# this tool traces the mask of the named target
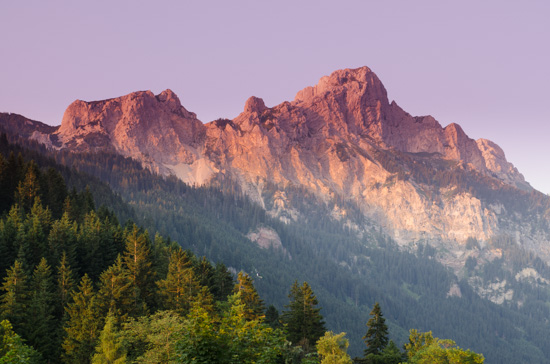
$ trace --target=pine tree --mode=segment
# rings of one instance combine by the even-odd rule
[[[56,331],[53,333],[54,339],[53,339],[58,347],[57,350],[61,351],[62,343],[66,334],[65,327],[69,317],[68,313],[66,309],[71,301],[75,288],[75,283],[73,273],[66,256],[65,252],[62,252],[61,260],[57,268],[56,281],[56,293],[54,297],[54,310],[53,312],[56,322],[58,322]]]
[[[66,264],[76,269],[78,267],[77,262],[77,224],[70,219],[69,213],[65,212],[59,220],[54,221],[48,238],[48,254],[47,258],[49,263],[53,265],[58,265],[63,255],[65,254]]]
[[[199,284],[206,287],[211,287],[213,283],[213,269],[211,264],[206,257],[203,256],[194,266],[194,270],[198,280]]]
[[[226,301],[228,296],[231,295],[234,287],[233,275],[228,271],[226,266],[222,263],[217,263],[214,269],[213,274],[212,281],[213,281],[211,290],[214,297],[216,301]]]
[[[66,335],[62,345],[64,350],[63,361],[68,364],[77,363],[85,364],[90,362],[92,353],[93,353],[101,330],[102,324],[96,295],[93,289],[92,283],[88,276],[85,274],[80,283],[78,291],[72,295],[72,302],[67,306],[68,320],[65,327]]]
[[[56,303],[57,301],[56,317],[61,320],[66,314],[65,308],[69,304],[71,297],[74,292],[75,284],[73,273],[70,265],[68,261],[66,253],[63,251],[59,265],[57,269],[57,296]]]
[[[26,231],[25,237],[26,241],[25,243],[29,246],[27,261],[30,267],[38,265],[41,259],[47,252],[48,243],[47,242],[48,235],[50,231],[52,223],[52,216],[48,208],[44,209],[42,205],[39,197],[35,197],[34,204],[29,214],[27,214],[24,224]]]
[[[23,210],[16,204],[12,206],[6,219],[0,223],[1,232],[0,239],[0,267],[2,275],[13,263],[16,260],[19,249],[17,238],[18,232],[23,222]]]
[[[388,343],[388,329],[379,304],[380,303],[376,302],[370,314],[370,318],[366,324],[368,328],[366,335],[363,338],[367,346],[365,350],[365,357],[367,360],[369,355],[379,355]]]
[[[281,324],[279,320],[279,313],[278,311],[274,305],[270,305],[266,310],[265,314],[265,318],[264,322],[270,326],[274,329],[280,328]]]
[[[124,263],[129,272],[129,276],[133,292],[133,310],[142,314],[147,313],[148,309],[153,303],[153,295],[154,287],[153,272],[151,268],[152,264],[150,250],[150,245],[147,233],[141,233],[138,227],[134,224],[130,231],[126,234],[126,246],[123,257]]]
[[[28,165],[24,180],[19,182],[16,193],[16,199],[18,203],[26,212],[30,212],[31,209],[34,203],[35,198],[39,196],[40,190],[39,182],[38,181],[40,172],[35,162],[31,161]]]
[[[246,319],[251,320],[256,320],[264,317],[265,306],[263,301],[260,297],[255,288],[251,279],[248,274],[239,271],[238,275],[234,290],[235,293],[240,292],[241,294],[241,300],[245,307],[245,315]]]
[[[125,321],[130,316],[136,316],[141,313],[133,309],[135,306],[133,305],[134,299],[132,285],[130,279],[128,270],[124,266],[120,254],[114,264],[102,273],[100,277],[100,286],[98,294],[99,304],[103,313],[109,312],[118,322]]]
[[[317,341],[325,333],[325,327],[322,315],[320,313],[320,308],[317,308],[318,302],[311,288],[307,282],[304,282],[302,286],[299,286],[297,281],[295,281],[289,294],[290,302],[286,307],[289,310],[283,312],[283,321],[286,325],[287,338],[295,345],[300,345],[307,353],[312,349]]]
[[[56,326],[56,321],[53,315],[54,311],[53,298],[53,285],[50,266],[47,263],[45,258],[42,258],[40,262],[36,267],[33,273],[32,282],[32,289],[28,311],[26,319],[26,338],[31,346],[41,352],[46,360],[53,360],[57,357],[58,343],[50,337]]]
[[[156,282],[159,289],[159,294],[162,298],[162,304],[165,309],[174,310],[182,314],[186,314],[190,308],[191,303],[200,291],[200,286],[197,279],[190,260],[187,253],[181,249],[177,248],[172,251],[169,262],[167,278]]]
[[[2,288],[3,293],[0,305],[0,313],[3,319],[7,319],[18,331],[22,328],[28,304],[28,289],[27,276],[21,264],[17,259],[8,271],[3,283]]]

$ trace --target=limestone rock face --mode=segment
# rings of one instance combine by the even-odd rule
[[[500,147],[490,140],[484,139],[478,139],[476,142],[479,150],[481,151],[486,168],[495,176],[508,184],[513,185],[521,189],[530,190],[531,188],[525,181],[523,175],[510,163],[506,160],[504,152]]]
[[[138,160],[153,170],[165,174],[176,174],[184,181],[192,183],[204,183],[205,175],[210,175],[213,170],[209,163],[201,163],[202,156],[199,150],[205,135],[205,127],[196,117],[194,113],[188,111],[182,106],[178,97],[170,90],[166,90],[156,96],[150,91],[135,92],[122,97],[102,101],[86,102],[78,100],[72,103],[65,112],[62,123],[56,134],[63,147],[81,151],[107,149]]]
[[[386,90],[376,75],[367,67],[337,71],[320,79],[318,84],[299,91],[293,101],[267,108],[262,98],[252,97],[247,100],[242,113],[232,120],[220,119],[204,124],[182,106],[177,96],[169,89],[156,96],[150,91],[135,92],[119,98],[93,102],[76,101],[66,109],[61,126],[51,134],[60,147],[79,151],[110,150],[139,160],[146,166],[165,175],[174,174],[187,183],[205,184],[218,175],[228,176],[238,181],[249,196],[284,221],[298,220],[303,212],[296,210],[284,188],[298,186],[311,192],[321,200],[327,202],[342,199],[355,203],[364,218],[363,222],[349,222],[349,226],[358,231],[374,225],[381,228],[402,245],[421,240],[434,242],[447,241],[463,244],[469,236],[484,241],[498,234],[530,230],[515,217],[509,218],[505,205],[498,202],[490,203],[464,189],[460,190],[454,179],[457,175],[468,176],[487,185],[487,189],[532,190],[521,174],[507,161],[501,148],[486,139],[472,140],[457,123],[443,127],[431,116],[412,116],[388,98]],[[542,251],[541,244],[547,238],[541,235],[528,238],[524,243],[534,250]],[[277,185],[281,189],[268,201],[264,199],[266,184]],[[337,205],[331,215],[339,219],[346,219],[346,210]],[[550,250],[544,254],[550,262]]]

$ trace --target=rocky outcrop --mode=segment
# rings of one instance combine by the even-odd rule
[[[444,182],[429,179],[435,172],[451,168],[464,174],[484,176],[491,188],[507,187],[531,190],[521,174],[507,161],[502,150],[495,144],[485,139],[473,140],[456,123],[443,127],[431,116],[412,117],[394,102],[389,101],[383,84],[368,67],[337,71],[320,79],[318,84],[299,91],[294,100],[269,108],[260,97],[252,97],[247,100],[242,113],[232,120],[220,119],[206,124],[200,123],[195,114],[185,109],[172,91],[167,90],[156,96],[150,91],[135,92],[119,98],[93,102],[76,101],[67,108],[60,128],[49,132],[59,147],[79,151],[110,150],[141,161],[145,166],[165,175],[172,174],[189,183],[203,184],[220,174],[236,179],[248,195],[263,206],[271,206],[269,213],[286,221],[300,218],[301,211],[296,211],[283,191],[286,186],[299,186],[311,191],[323,201],[343,199],[356,203],[368,224],[380,226],[401,244],[408,244],[412,241],[453,241],[462,244],[469,236],[484,241],[505,230],[514,233],[522,228],[516,218],[507,220],[505,207],[497,203],[489,204],[467,191],[457,189],[451,180]],[[266,183],[279,185],[282,192],[266,202],[263,190]],[[420,167],[431,168],[423,179],[415,178],[414,171]],[[347,211],[337,205],[333,215],[344,219]],[[538,237],[528,240],[529,246],[537,246]],[[361,230],[362,226],[355,220],[354,229]]]
[[[150,91],[135,92],[118,98],[94,102],[75,101],[66,109],[60,129],[55,133],[62,144],[62,148],[68,148],[79,151],[110,150],[141,161],[150,168],[163,174],[174,174],[189,183],[205,183],[215,171],[213,165],[204,159],[200,151],[205,135],[205,126],[197,119],[195,114],[186,110],[181,104],[177,96],[170,90],[166,90],[156,96]]]

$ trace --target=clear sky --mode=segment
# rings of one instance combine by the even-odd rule
[[[296,92],[337,69],[368,66],[380,77],[390,97],[412,115],[432,115],[444,126],[452,122],[459,123],[470,137],[491,139],[503,148],[508,158],[535,188],[550,193],[550,1],[408,0],[321,1],[239,1],[0,1],[0,111],[17,113],[53,125],[59,125],[65,108],[76,99],[91,101],[119,96],[138,90],[151,90],[156,94],[169,87],[179,96],[184,106],[205,122],[221,117],[233,118],[240,113],[247,98],[252,95],[263,98],[268,107],[293,98]]]

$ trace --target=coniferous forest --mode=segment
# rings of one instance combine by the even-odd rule
[[[7,159],[0,155],[3,217],[0,221],[0,238],[2,283],[0,307],[2,335],[1,363],[57,363],[180,363],[271,363],[352,361],[346,351],[348,344],[344,333],[337,335],[327,331],[316,296],[306,281],[300,285],[296,280],[290,289],[288,305],[282,315],[271,304],[267,309],[248,274],[241,272],[235,278],[222,262],[213,264],[157,234],[153,238],[129,219],[122,226],[112,211],[103,206],[97,210],[90,188],[69,191],[61,174],[53,168],[43,171],[35,163],[11,152]],[[374,362],[376,356],[386,356],[398,363],[406,355],[393,345],[388,346],[388,330],[381,318],[380,308],[377,303],[377,324],[369,324],[365,362]],[[436,348],[449,357],[456,351],[483,362],[482,356],[439,343]],[[413,358],[417,354],[410,349],[406,352]]]
[[[3,362],[124,363],[317,363],[482,362],[484,355],[488,362],[545,362],[550,353],[544,342],[550,333],[546,325],[548,293],[517,283],[517,290],[533,300],[522,308],[499,306],[478,297],[465,282],[460,281],[433,258],[434,251],[428,244],[416,254],[399,251],[392,241],[375,231],[361,240],[331,219],[306,191],[288,191],[297,206],[314,207],[306,224],[282,224],[241,194],[231,181],[221,181],[208,187],[191,187],[173,178],[160,178],[131,160],[108,154],[83,155],[48,152],[31,143],[15,143],[4,135],[0,139],[0,273],[2,280],[0,307]],[[244,236],[261,225],[276,230],[286,250],[261,249]],[[450,284],[459,285],[463,297],[446,296]],[[497,264],[486,272],[488,278],[502,267]]]

